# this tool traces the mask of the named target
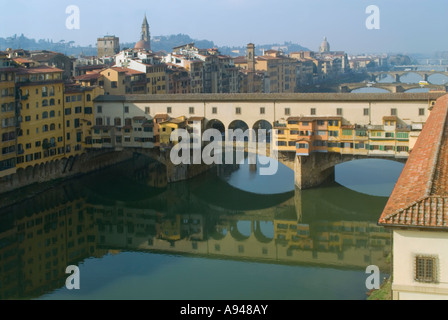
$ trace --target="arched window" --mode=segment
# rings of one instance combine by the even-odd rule
[[[49,116],[50,118],[54,118],[55,116],[55,111],[50,111]]]
[[[101,118],[96,118],[96,125],[98,126],[102,126],[103,124],[103,119]]]
[[[44,113],[43,111],[42,117],[43,119],[47,119],[48,117],[48,113],[46,110]]]
[[[114,121],[114,125],[117,126],[121,126],[121,118],[115,118]]]
[[[42,88],[42,97],[47,97],[48,95],[48,90],[46,86],[45,86],[43,87]]]
[[[87,101],[91,101],[91,95],[89,94],[87,94],[86,99]]]
[[[51,124],[50,127],[50,131],[54,131],[55,129],[55,124]]]
[[[48,106],[48,99],[47,101],[46,99],[42,101],[42,105],[43,107]]]
[[[49,128],[48,125],[44,125],[42,129],[43,132],[47,132]]]
[[[49,105],[52,106],[56,105],[55,104],[55,99],[50,99]]]

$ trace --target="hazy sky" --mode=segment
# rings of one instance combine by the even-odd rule
[[[73,40],[82,45],[95,44],[97,37],[109,34],[119,36],[121,42],[139,41],[143,13],[147,14],[152,36],[185,33],[193,38],[212,40],[217,46],[232,45],[244,45],[250,42],[257,44],[280,43],[288,40],[297,43],[316,51],[324,36],[328,37],[332,50],[344,50],[351,53],[374,52],[386,52],[423,53],[448,50],[448,40],[446,34],[448,27],[448,0],[266,0],[129,0],[123,1],[109,0],[20,0],[8,1],[2,0],[2,7],[0,14],[0,38],[17,34],[38,39]],[[80,30],[68,30],[65,25],[68,16],[65,12],[67,5],[77,5],[80,10]],[[366,8],[370,5],[377,5],[380,10],[380,30],[368,30],[365,25],[367,17]]]

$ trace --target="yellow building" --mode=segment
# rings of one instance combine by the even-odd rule
[[[267,50],[264,55],[257,57],[255,67],[257,71],[266,71],[266,76],[269,80],[269,93],[292,93],[295,91],[296,83],[296,74],[297,60],[282,55],[281,52],[273,50]]]
[[[161,146],[167,146],[174,145],[177,143],[172,143],[170,139],[171,135],[172,132],[178,129],[185,129],[187,125],[186,118],[185,116],[181,116],[183,117],[173,118],[159,123],[159,127],[160,143]]]
[[[104,79],[102,83],[104,88],[105,95],[114,95],[137,94],[143,94],[147,93],[146,82],[147,82],[145,73],[131,69],[127,68],[117,67],[111,67],[100,72]]]
[[[17,70],[16,77],[16,86],[20,97],[19,104],[20,113],[17,138],[17,168],[24,168],[64,157],[65,153],[64,129],[63,98],[64,84],[62,78],[62,70],[56,68],[44,66],[30,68],[21,68]]]
[[[146,73],[147,81],[147,92],[150,94],[164,94],[168,93],[167,79],[166,66],[165,64],[156,64],[158,65],[153,65],[147,68],[147,75]]]
[[[94,115],[93,111],[94,105],[93,100],[99,95],[103,94],[104,90],[99,87],[82,87],[78,85],[66,85],[64,95],[64,117],[65,139],[65,152],[67,156],[80,154],[84,152],[86,148],[91,147],[91,140],[92,134],[91,129],[94,122]]]
[[[1,143],[0,164],[0,177],[14,174],[16,171],[15,167],[16,163],[16,110],[15,87],[15,74],[16,68],[10,66],[10,61],[4,56],[0,56],[0,109],[0,119],[1,123],[0,130]]]

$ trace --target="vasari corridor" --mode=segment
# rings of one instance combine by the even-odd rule
[[[297,300],[448,300],[448,46],[446,38],[448,4],[445,0],[407,1],[404,12],[404,2],[379,0],[308,1],[226,0],[211,3],[198,0],[186,2],[134,1],[125,5],[113,0],[108,4],[85,1],[19,1],[3,3],[0,23],[0,300],[147,300],[164,307],[169,318],[234,316],[276,318]],[[421,24],[430,17],[431,24]]]

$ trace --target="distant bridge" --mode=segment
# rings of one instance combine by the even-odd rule
[[[372,81],[377,82],[386,76],[390,76],[394,78],[396,84],[397,83],[401,83],[401,77],[408,74],[415,74],[419,75],[422,79],[422,81],[428,81],[429,77],[433,75],[439,74],[448,77],[448,72],[447,70],[443,71],[421,71],[415,70],[418,68],[414,66],[414,67],[407,68],[412,70],[394,71],[385,71],[371,72],[367,73],[370,75]]]
[[[383,89],[388,91],[392,93],[403,93],[409,90],[414,89],[426,88],[432,91],[447,92],[447,86],[443,85],[437,85],[431,84],[425,85],[415,84],[393,83],[369,83],[371,84],[363,83],[346,83],[340,85],[339,89],[341,93],[348,93],[358,89],[369,87],[370,88],[374,88]]]

